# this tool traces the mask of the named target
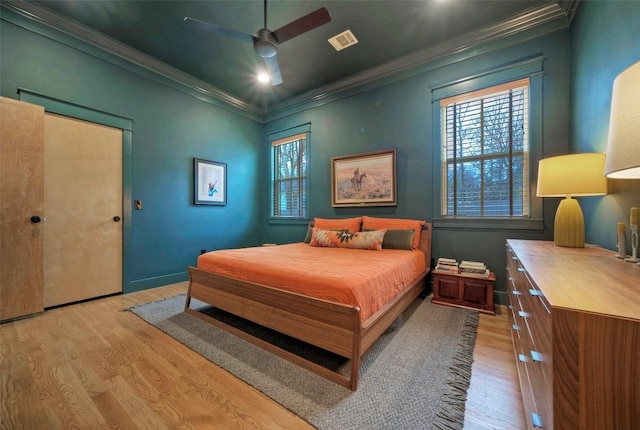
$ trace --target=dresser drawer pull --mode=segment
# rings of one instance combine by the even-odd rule
[[[520,330],[520,328],[517,324],[513,324],[512,326],[513,330],[518,331]]]
[[[534,289],[530,289],[529,291],[531,296],[542,296],[542,293],[539,291]]]
[[[516,256],[512,256],[511,259],[515,261],[519,260],[518,259]]]
[[[513,306],[512,305],[508,305],[508,309],[511,310],[513,310]]]
[[[534,427],[541,428],[543,428],[543,422],[541,416],[536,413],[531,413],[532,422]]]
[[[540,353],[532,350],[531,353],[531,357],[533,361],[540,362],[542,361],[542,357]]]
[[[518,311],[518,315],[523,318],[529,318],[529,314],[526,312],[522,311]]]
[[[521,295],[522,293],[520,291],[516,290],[512,290],[512,294],[515,295]]]
[[[527,271],[523,268],[519,267],[518,266],[517,271],[523,273]]]
[[[529,361],[527,356],[523,354],[518,354],[518,358],[520,362],[524,362],[525,363]]]

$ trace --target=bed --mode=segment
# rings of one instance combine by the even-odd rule
[[[343,220],[315,219],[304,242],[283,245],[216,251],[200,255],[197,267],[189,267],[189,284],[185,306],[186,312],[352,390],[357,390],[361,356],[416,298],[423,289],[426,276],[430,270],[432,233],[430,224],[423,221],[366,217],[356,217]],[[191,307],[191,299],[196,299],[212,306],[349,359],[350,365],[348,376],[338,373],[262,340]],[[350,239],[377,236],[381,239],[376,250],[355,248],[343,244]],[[385,239],[410,230],[414,231],[408,248],[398,249]],[[324,235],[332,237],[335,245],[318,244]]]

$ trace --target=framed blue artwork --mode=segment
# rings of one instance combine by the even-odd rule
[[[227,205],[227,193],[226,189],[227,175],[227,165],[224,163],[196,158],[194,158],[194,204],[209,205]]]

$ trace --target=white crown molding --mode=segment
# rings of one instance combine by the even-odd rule
[[[285,116],[288,112],[333,99],[341,93],[347,93],[373,85],[379,81],[382,86],[388,84],[394,75],[402,76],[396,79],[403,79],[411,75],[411,68],[416,70],[413,74],[422,73],[424,64],[450,55],[473,51],[477,47],[506,38],[513,35],[546,26],[545,33],[568,27],[570,20],[578,6],[579,0],[562,0],[532,8],[496,24],[403,57],[399,59],[367,70],[268,107],[264,109],[249,103],[173,67],[48,9],[22,0],[2,0],[2,6],[24,17],[71,36],[116,57],[186,88],[186,92],[220,107],[219,101],[249,118],[262,122]]]

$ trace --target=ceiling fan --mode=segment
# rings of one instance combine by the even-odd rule
[[[331,16],[327,9],[323,7],[312,12],[285,25],[274,31],[270,31],[267,27],[267,1],[264,1],[264,27],[252,35],[223,27],[188,17],[183,18],[185,23],[194,26],[203,30],[215,32],[234,38],[253,43],[255,52],[260,56],[264,58],[265,63],[272,85],[278,85],[283,82],[277,57],[278,46],[284,42],[316,28],[331,21]]]

